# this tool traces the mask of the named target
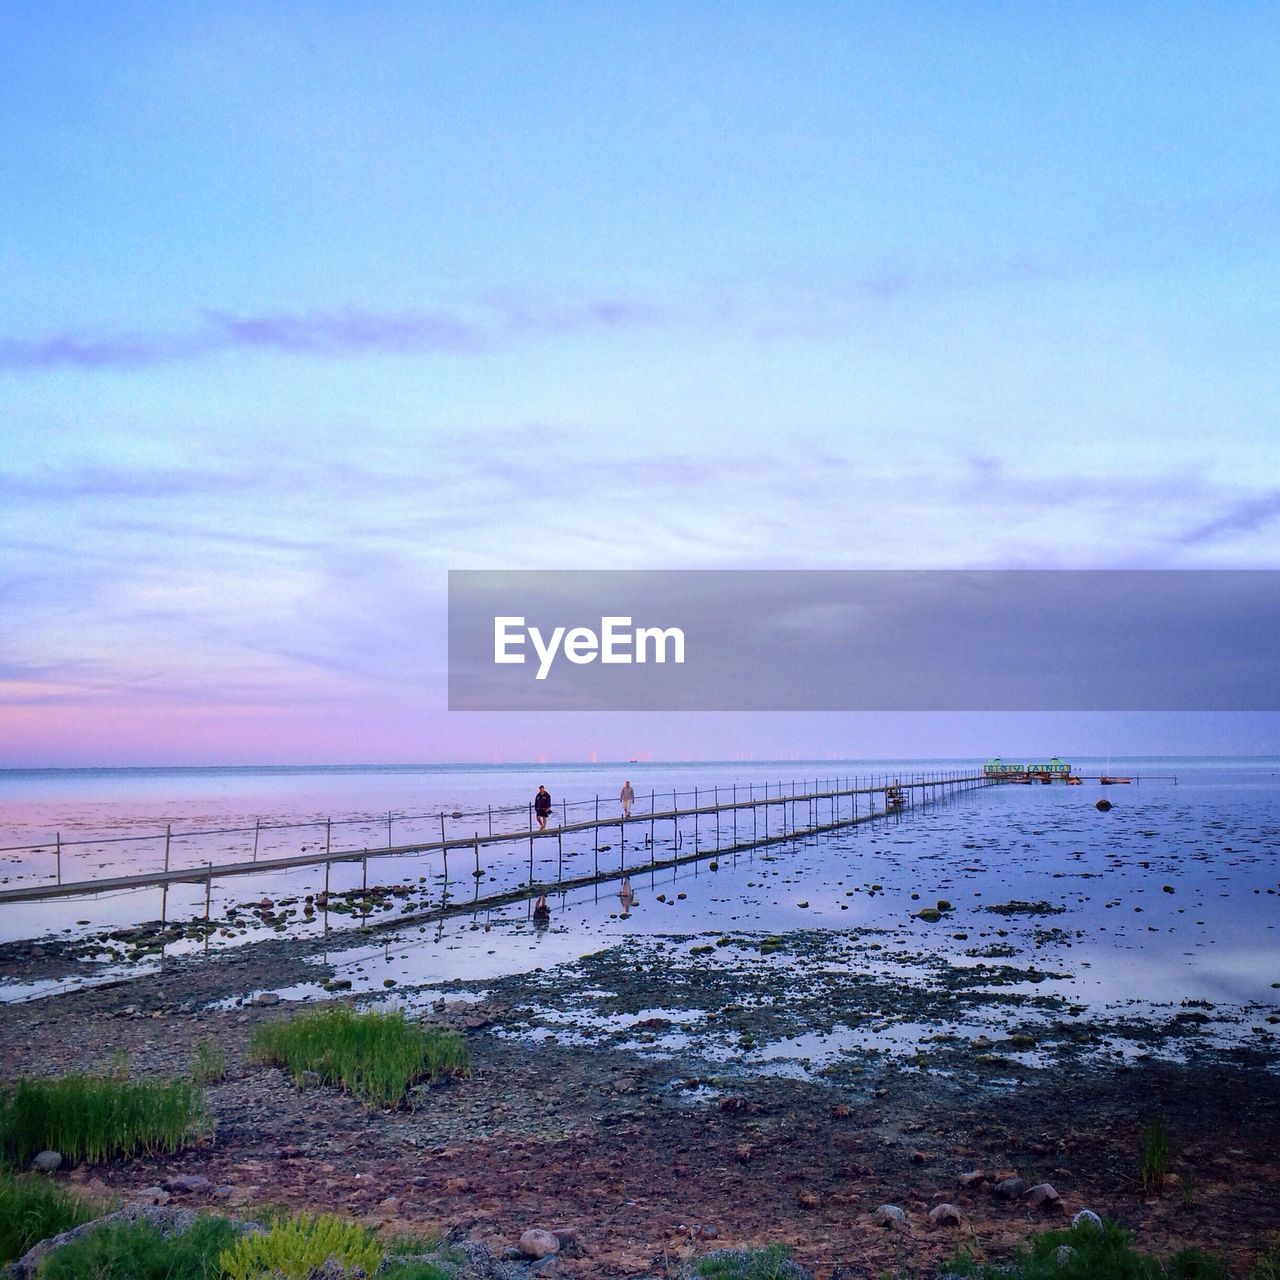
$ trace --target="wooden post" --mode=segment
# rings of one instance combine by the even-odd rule
[[[389,849],[393,847],[392,838],[392,812],[389,811],[387,820],[388,836],[387,847]]]
[[[488,833],[491,838],[493,833],[492,814],[492,806],[488,805]]]
[[[326,840],[325,851],[327,857],[331,851],[331,817],[326,817]]]
[[[255,819],[254,844],[252,858],[252,862],[256,862],[259,846],[260,825],[261,821],[260,816]]]
[[[562,879],[563,865],[562,830],[557,830],[557,880]]]
[[[212,862],[208,864],[208,869],[206,881],[206,891],[204,919],[207,926],[210,918],[211,900],[212,868]]]
[[[368,852],[365,848],[362,860],[362,893],[367,892],[367,878]]]
[[[441,842],[444,843],[446,839],[445,826],[445,816],[442,811],[440,814]]]
[[[474,839],[474,847],[476,879],[478,885],[481,876],[480,859],[480,847],[478,833],[476,831]]]
[[[529,884],[532,888],[534,881],[534,840],[532,830],[530,830],[529,839]]]
[[[57,882],[60,886],[62,882],[61,855],[61,846],[60,831],[56,835],[56,876]]]
[[[165,844],[164,851],[164,871],[168,873],[170,866],[171,825],[166,826]]]

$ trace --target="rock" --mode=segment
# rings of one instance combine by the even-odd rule
[[[567,1251],[579,1248],[579,1236],[576,1228],[565,1227],[551,1228],[551,1234],[555,1236],[559,1242],[561,1250]]]
[[[201,1175],[185,1174],[164,1179],[161,1184],[164,1189],[172,1193],[186,1195],[211,1195],[214,1189],[214,1185],[208,1178]]]
[[[970,1170],[959,1175],[957,1179],[958,1184],[964,1188],[970,1188],[980,1184],[986,1181],[987,1177],[986,1173],[980,1170]]]
[[[523,1232],[517,1244],[522,1256],[539,1259],[557,1254],[561,1247],[559,1239],[551,1232],[537,1228],[531,1228]]]
[[[735,1150],[735,1159],[740,1163],[746,1163],[750,1161],[754,1154],[754,1148],[749,1144],[739,1144]]]
[[[1020,1177],[1015,1176],[1006,1178],[994,1185],[992,1191],[996,1197],[1004,1199],[1014,1199],[1022,1196],[1026,1190],[1026,1182]]]
[[[1059,1204],[1061,1198],[1054,1187],[1046,1182],[1032,1186],[1025,1193],[1025,1198],[1030,1205],[1039,1208],[1052,1208]]]
[[[1060,1267],[1066,1266],[1075,1255],[1076,1251],[1071,1246],[1063,1244],[1059,1246],[1055,1252],[1055,1262]]]
[[[832,1117],[836,1119],[848,1119],[851,1113],[851,1109],[849,1105],[841,1103],[832,1106],[831,1111]]]
[[[281,1004],[281,998],[279,994],[274,992],[261,992],[256,998],[254,1002],[256,1006],[274,1006]]]
[[[873,1218],[877,1224],[887,1228],[901,1228],[907,1226],[907,1216],[901,1208],[892,1204],[883,1204],[874,1211]]]
[[[172,1196],[160,1186],[150,1186],[135,1192],[131,1198],[132,1203],[139,1205],[156,1206],[164,1206],[170,1202]]]
[[[1099,799],[1094,806],[1099,812],[1106,812],[1110,810],[1112,806],[1110,801],[1106,799]]]
[[[528,1275],[532,1277],[558,1277],[562,1275],[561,1262],[558,1256],[550,1255],[534,1263],[528,1270]]]
[[[60,1152],[49,1150],[45,1150],[38,1153],[31,1162],[31,1168],[36,1171],[47,1174],[57,1171],[63,1163],[63,1158]]]
[[[816,1209],[822,1206],[822,1198],[820,1194],[810,1189],[805,1189],[800,1192],[797,1197],[797,1202],[802,1208],[811,1209]]]
[[[1089,1228],[1102,1229],[1103,1225],[1102,1219],[1092,1210],[1085,1208],[1075,1214],[1071,1223],[1072,1229]]]
[[[944,1202],[931,1209],[928,1215],[931,1222],[937,1226],[950,1225],[959,1226],[963,1224],[963,1216],[960,1210],[952,1204]]]

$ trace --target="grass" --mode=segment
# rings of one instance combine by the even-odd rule
[[[0,1172],[0,1266],[19,1258],[38,1242],[90,1220],[95,1214],[85,1203],[73,1197],[44,1175],[17,1175]]]
[[[717,1257],[703,1258],[696,1263],[697,1274],[707,1280],[784,1280],[790,1273],[791,1250],[787,1245],[771,1244],[765,1249],[730,1253]]]
[[[155,1224],[145,1221],[108,1223],[59,1248],[44,1261],[39,1272],[40,1280],[222,1280],[221,1254],[236,1241],[236,1227],[224,1218],[203,1215],[184,1233],[166,1237]]]
[[[275,1280],[303,1280],[332,1257],[348,1269],[358,1266],[371,1276],[382,1263],[383,1252],[369,1229],[331,1215],[312,1216],[305,1213],[273,1225],[269,1231],[244,1235],[220,1255],[221,1272],[230,1280],[254,1280],[268,1276]]]
[[[256,1060],[286,1068],[300,1086],[306,1072],[314,1072],[322,1082],[334,1084],[374,1105],[394,1105],[402,1100],[411,1084],[423,1078],[465,1073],[470,1063],[464,1040],[457,1033],[425,1028],[406,1020],[402,1011],[356,1013],[344,1004],[298,1014],[291,1019],[263,1024],[254,1031],[251,1050]]]
[[[227,1075],[227,1061],[225,1052],[208,1040],[203,1040],[197,1046],[192,1056],[189,1071],[192,1081],[201,1085],[222,1081]]]
[[[1195,1249],[1186,1249],[1164,1262],[1134,1250],[1130,1236],[1113,1223],[1105,1223],[1102,1229],[1086,1226],[1073,1229],[1048,1232],[1034,1238],[1027,1249],[1016,1252],[1007,1262],[996,1264],[974,1262],[962,1255],[941,1269],[978,1280],[1227,1280],[1227,1273],[1221,1262]]]
[[[1172,1159],[1168,1129],[1162,1121],[1157,1119],[1147,1124],[1141,1132],[1139,1147],[1139,1175],[1144,1192],[1158,1191],[1164,1186],[1169,1173]]]
[[[1250,1280],[1280,1280],[1280,1237],[1277,1237],[1258,1257],[1250,1274]]]
[[[70,1075],[51,1080],[21,1080],[0,1091],[0,1160],[23,1169],[37,1153],[46,1149],[57,1150],[68,1161],[100,1162],[115,1156],[172,1153],[182,1149],[190,1135],[202,1125],[204,1118],[202,1092],[189,1081],[136,1082],[115,1078]]]

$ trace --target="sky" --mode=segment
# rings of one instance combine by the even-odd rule
[[[0,767],[77,765],[1094,753],[1280,752],[1275,715],[467,714],[446,709],[446,594],[449,569],[1280,568],[1280,79],[1280,10],[1271,4],[674,4],[0,3]]]

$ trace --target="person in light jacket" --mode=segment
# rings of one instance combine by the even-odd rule
[[[624,819],[629,818],[631,814],[631,810],[635,795],[631,782],[625,781],[620,793],[620,799],[622,808],[622,812]]]

